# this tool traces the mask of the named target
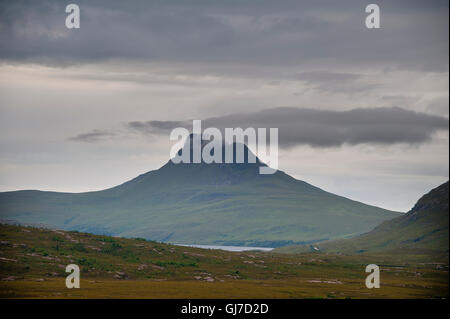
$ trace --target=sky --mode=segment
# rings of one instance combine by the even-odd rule
[[[448,1],[280,1],[257,0],[222,1],[205,0],[165,1],[72,1],[80,7],[80,29],[66,29],[65,1],[21,1],[0,1],[0,191],[32,189],[72,192],[99,190],[120,184],[147,171],[157,169],[167,162],[172,143],[169,139],[170,129],[180,124],[188,126],[195,119],[202,120],[204,127],[279,127],[279,168],[292,176],[339,195],[392,210],[408,211],[421,195],[449,179],[449,84]],[[374,2],[380,6],[381,29],[367,29],[365,6]]]

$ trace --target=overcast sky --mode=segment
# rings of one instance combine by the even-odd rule
[[[172,127],[191,123],[194,118],[204,120],[204,127],[278,127],[280,138],[279,168],[289,174],[331,192],[381,207],[403,211],[409,210],[420,196],[447,180],[449,175],[449,116],[448,1],[303,1],[297,0],[181,1],[72,1],[80,6],[81,29],[67,29],[65,7],[70,1],[0,1],[0,190],[36,189],[75,192],[104,189],[121,183],[147,171],[159,168],[168,160],[170,151],[169,132]],[[365,6],[370,3],[378,3],[381,10],[381,29],[365,28]]]

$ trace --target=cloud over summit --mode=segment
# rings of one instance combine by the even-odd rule
[[[445,118],[406,110],[398,107],[386,108],[362,108],[343,111],[327,110],[287,107],[278,107],[250,113],[237,113],[224,116],[213,117],[202,119],[202,130],[211,127],[218,127],[223,133],[225,128],[273,128],[279,128],[279,146],[288,148],[300,145],[309,145],[315,147],[336,147],[345,144],[351,145],[364,144],[377,144],[386,145],[399,143],[414,144],[420,144],[430,140],[437,131],[449,129],[449,120]],[[126,127],[130,130],[148,135],[169,135],[171,130],[177,127],[184,127],[191,131],[192,125],[192,119],[173,121],[134,121],[126,123]],[[71,139],[81,141],[85,140],[90,142],[93,138],[102,133],[102,137],[107,134],[94,129],[94,131],[79,135]]]

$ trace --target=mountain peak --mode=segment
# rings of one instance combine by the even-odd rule
[[[171,160],[160,169],[148,172],[118,186],[101,191],[75,194],[50,192],[18,192],[0,193],[0,206],[3,218],[25,223],[44,223],[55,228],[76,230],[120,236],[141,237],[154,240],[181,243],[270,247],[298,243],[309,243],[330,238],[337,238],[367,232],[382,221],[397,216],[397,213],[350,200],[324,191],[305,182],[295,179],[280,171],[270,174],[260,174],[261,163],[255,155],[254,161],[249,160],[253,154],[247,146],[239,143],[225,144],[209,149],[211,141],[200,141],[199,151],[216,155],[223,163],[207,163],[202,155],[199,163],[192,163],[196,149],[193,145],[195,136],[191,136],[183,147],[187,153],[188,163],[175,164]],[[244,151],[244,162],[237,163],[236,148]],[[227,145],[233,152],[233,163],[226,163]],[[212,154],[213,150],[222,153]],[[175,150],[182,155],[182,150]]]
[[[229,143],[222,139],[218,141],[213,139],[191,133],[184,143],[183,147],[178,150],[175,156],[171,158],[170,162],[177,164],[246,164],[251,165],[266,166],[249,148],[245,143],[236,143],[238,142]]]

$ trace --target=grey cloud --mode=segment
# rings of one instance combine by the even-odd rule
[[[363,80],[363,76],[359,74],[339,72],[319,71],[312,71],[308,72],[303,72],[296,75],[294,78],[305,83],[309,86],[317,90],[338,93],[359,93],[372,90],[378,87],[378,85],[366,83]]]
[[[382,11],[382,29],[369,31],[364,26],[365,4],[360,1],[256,1],[252,0],[234,1],[131,1],[77,1],[81,11],[81,29],[69,30],[65,28],[64,1],[42,1],[5,1],[0,4],[0,60],[8,62],[28,62],[56,65],[97,62],[112,59],[138,60],[163,63],[222,65],[225,70],[230,66],[268,66],[328,68],[333,67],[363,67],[417,69],[441,71],[448,69],[448,1],[379,1]]]
[[[303,72],[297,75],[297,79],[310,83],[333,83],[343,81],[355,81],[361,78],[361,75],[357,74],[346,73],[332,72],[321,72],[316,71],[312,72]]]
[[[305,109],[290,107],[279,107],[251,113],[233,114],[225,116],[208,118],[202,121],[202,128],[216,127],[222,130],[227,127],[255,128],[274,127],[279,129],[279,146],[289,148],[298,145],[310,145],[316,147],[334,147],[346,144],[352,145],[361,144],[379,144],[386,145],[399,143],[416,144],[421,144],[431,139],[434,133],[440,130],[449,130],[449,120],[445,118],[411,111],[396,107],[388,108],[355,109],[344,111]],[[181,126],[190,129],[193,122],[185,121],[150,121],[148,122],[134,122],[128,123],[129,127],[148,134],[168,134],[172,128]]]
[[[432,113],[437,114],[443,115],[448,118],[449,116],[449,97],[447,96],[443,96],[435,99],[427,106],[427,110]]]
[[[127,127],[135,131],[147,134],[159,134],[168,132],[176,127],[186,127],[190,123],[187,121],[158,121],[155,120],[151,121],[143,122],[135,121],[127,123]]]
[[[111,137],[115,135],[115,133],[107,131],[99,130],[95,129],[90,132],[86,133],[83,133],[69,138],[69,140],[81,142],[85,142],[92,143],[100,141]]]

